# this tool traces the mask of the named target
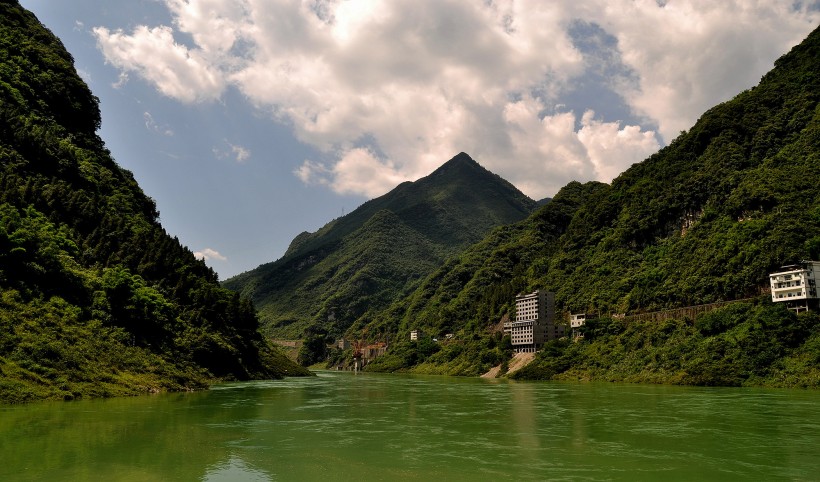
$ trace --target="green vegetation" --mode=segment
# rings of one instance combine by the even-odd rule
[[[597,320],[584,327],[585,340],[575,343],[565,340],[552,342],[531,363],[511,376],[518,379],[596,380],[717,386],[759,386],[820,388],[820,315],[813,313],[795,314],[763,298],[758,302],[740,302],[699,316],[694,320],[689,319],[625,324],[616,320]]]
[[[302,366],[308,367],[315,364],[324,362],[329,356],[327,345],[329,341],[324,333],[312,333],[305,337],[297,355],[297,362]]]
[[[483,240],[451,259],[432,274],[409,296],[392,304],[389,308],[376,315],[373,322],[364,329],[372,333],[397,332],[398,340],[408,340],[411,329],[422,328],[442,339],[447,332],[455,335],[453,342],[442,342],[442,349],[428,358],[423,352],[413,356],[403,342],[390,349],[386,357],[378,359],[367,368],[376,371],[408,370],[421,373],[474,376],[509,359],[511,352],[509,337],[501,338],[499,322],[513,315],[515,295],[525,289],[527,268],[556,248],[556,242],[566,230],[575,213],[588,198],[607,186],[596,182],[584,184],[573,182],[563,188],[554,198],[525,221],[497,228]]]
[[[556,292],[556,305],[569,312],[636,313],[757,296],[768,283],[768,273],[782,265],[803,259],[820,259],[820,29],[779,60],[758,86],[707,111],[693,127],[659,152],[626,171],[609,185],[571,183],[550,202],[521,223],[495,230],[487,238],[446,262],[412,293],[374,316],[361,332],[398,332],[401,340],[410,329],[421,328],[430,334],[457,333],[457,339],[488,338],[488,329],[510,314],[515,293],[541,288]],[[817,386],[816,327],[816,316],[792,317],[784,308],[763,305],[751,307],[731,306],[696,320],[622,326],[617,321],[595,325],[606,337],[592,336],[580,343],[554,342],[532,367],[516,376],[535,378],[572,377],[699,384],[747,384]],[[405,357],[403,363],[372,365],[375,370],[453,370],[453,361],[436,353],[424,358]],[[701,331],[699,323],[727,327],[714,333]],[[469,355],[476,367],[489,349]],[[395,359],[402,348],[398,346],[389,354]]]
[[[408,293],[450,256],[482,238],[494,227],[524,219],[536,205],[506,181],[485,170],[463,152],[429,175],[415,182],[403,183],[387,194],[364,204],[351,213],[328,224],[315,233],[298,235],[282,259],[225,281],[224,286],[251,297],[258,308],[265,330],[278,337],[291,338],[304,336],[312,326],[320,326],[336,337],[353,326],[361,327],[369,322],[374,314]]]
[[[215,379],[275,377],[306,372],[271,347],[258,332],[258,320],[251,302],[219,286],[216,275],[160,226],[154,201],[144,195],[130,173],[118,167],[95,132],[101,123],[97,100],[75,72],[72,59],[60,42],[17,2],[0,2],[0,402],[120,395],[162,390],[186,390],[202,388]]]

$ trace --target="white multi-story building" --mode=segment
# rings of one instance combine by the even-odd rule
[[[520,294],[516,296],[516,314],[515,321],[504,323],[504,332],[510,334],[513,348],[517,352],[535,352],[543,345],[545,341],[557,338],[563,334],[563,326],[556,326],[554,312],[554,293],[538,290],[529,294]]]
[[[786,302],[788,308],[797,312],[806,311],[818,305],[817,279],[820,275],[820,262],[814,261],[804,261],[798,264],[783,266],[779,271],[770,274],[771,297],[773,302]]]

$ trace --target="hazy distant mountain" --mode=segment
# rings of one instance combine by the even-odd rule
[[[329,223],[315,233],[303,233],[295,238],[283,258],[227,280],[223,285],[252,298],[268,331],[279,336],[300,336],[311,324],[339,334],[357,320],[366,322],[370,313],[377,311],[407,292],[451,255],[482,238],[494,227],[519,221],[531,212],[536,203],[505,180],[483,168],[466,154],[460,153],[431,174],[417,181],[403,183],[385,195],[367,202],[352,212]]]

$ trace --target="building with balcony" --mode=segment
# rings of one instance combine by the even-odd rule
[[[592,319],[596,317],[596,315],[588,313],[580,313],[578,314],[570,314],[570,326],[572,339],[576,340],[584,337],[583,333],[581,332],[580,327],[584,326],[587,319]]]
[[[563,326],[556,325],[555,318],[554,293],[540,290],[527,294],[520,294],[516,296],[516,312],[515,321],[504,323],[504,333],[510,335],[513,348],[516,353],[534,352],[541,348],[546,341],[555,339],[563,335]]]
[[[798,313],[812,309],[817,309],[818,305],[817,279],[820,275],[820,262],[814,261],[804,261],[799,263],[782,267],[776,272],[770,274],[770,282],[772,301],[786,303],[788,308]]]

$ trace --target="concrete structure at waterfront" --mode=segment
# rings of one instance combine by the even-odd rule
[[[795,264],[784,266],[776,272],[770,274],[771,297],[773,302],[785,302],[788,308],[798,313],[812,309],[817,309],[818,303],[817,279],[820,275],[820,261],[803,261]]]
[[[541,290],[527,294],[520,294],[516,296],[516,314],[515,321],[504,323],[504,333],[510,335],[514,351],[518,353],[535,352],[548,340],[556,339],[563,335],[564,327],[555,323],[555,314],[554,293]]]
[[[365,365],[374,359],[385,354],[388,347],[387,343],[381,342],[370,344],[362,348],[362,354],[365,361]]]

